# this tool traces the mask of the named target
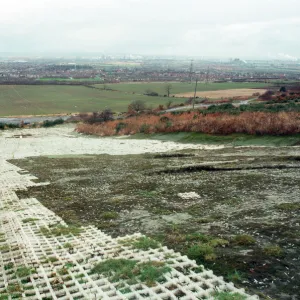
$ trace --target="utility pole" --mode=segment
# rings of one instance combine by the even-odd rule
[[[193,109],[194,111],[195,101],[197,90],[198,78],[196,78],[195,89],[193,101]]]
[[[192,79],[193,65],[193,60],[191,60],[191,63],[189,73],[189,77],[190,85],[192,83]]]
[[[208,84],[209,78],[209,74],[210,70],[209,67],[208,67],[206,75],[206,84]]]

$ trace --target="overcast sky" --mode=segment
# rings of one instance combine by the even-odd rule
[[[300,57],[300,0],[139,0],[10,0],[2,2],[0,13],[0,52],[75,52],[128,53],[140,54],[232,57],[246,58],[253,57],[261,58],[272,57]]]

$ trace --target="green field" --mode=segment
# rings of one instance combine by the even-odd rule
[[[165,94],[164,88],[166,83],[123,83],[121,84],[108,84],[107,87],[118,91],[106,90],[102,90],[103,84],[96,85],[97,88],[90,88],[82,86],[52,85],[0,85],[0,116],[29,115],[38,115],[64,113],[100,111],[106,108],[110,108],[114,111],[119,112],[127,111],[128,104],[135,100],[143,100],[151,107],[156,107],[160,104],[165,104],[170,100],[166,97],[152,97],[142,95],[148,88],[161,94]],[[200,83],[197,90],[216,90],[240,88],[253,88],[264,87],[264,84],[258,83],[214,83],[208,84]],[[186,83],[172,83],[172,93],[180,93],[193,91],[195,85]],[[171,98],[173,104],[185,102],[180,98]]]
[[[37,80],[42,81],[62,81],[75,82],[79,82],[96,81],[100,81],[100,82],[104,80],[100,78],[54,78],[48,77],[46,78],[41,78]]]
[[[141,95],[126,94],[121,92],[107,91],[89,88],[82,86],[70,86],[48,85],[34,86],[36,85],[19,85],[15,86],[9,85],[0,85],[0,116],[27,115],[38,115],[62,113],[85,112],[99,111],[110,107],[113,111],[120,112],[127,111],[128,104],[135,100],[144,100],[150,106],[155,107],[161,104],[165,104],[169,99],[161,97],[152,97]],[[182,99],[172,99],[174,103],[181,103]]]
[[[168,83],[162,82],[156,82],[146,83],[126,83],[110,84],[106,84],[106,87],[111,89],[116,90],[123,92],[132,93],[144,94],[148,89],[161,95],[166,94],[165,88]],[[197,89],[199,91],[211,91],[232,89],[257,88],[264,88],[268,85],[265,83],[234,83],[230,82],[222,83],[209,83],[207,84],[203,82],[199,82]],[[195,84],[193,82],[192,84],[185,82],[173,82],[172,85],[171,94],[176,94],[189,92],[193,92],[195,88]],[[103,84],[94,85],[99,88],[103,88]]]

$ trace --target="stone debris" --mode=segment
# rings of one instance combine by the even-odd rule
[[[188,192],[184,193],[178,193],[178,195],[180,198],[189,200],[190,199],[200,199],[201,197],[200,195],[195,192]]]

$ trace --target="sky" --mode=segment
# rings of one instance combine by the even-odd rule
[[[115,53],[151,55],[188,56],[231,58],[278,58],[287,59],[300,58],[300,0],[294,0],[143,0],[9,0],[2,3],[0,13],[0,52],[21,53]]]

